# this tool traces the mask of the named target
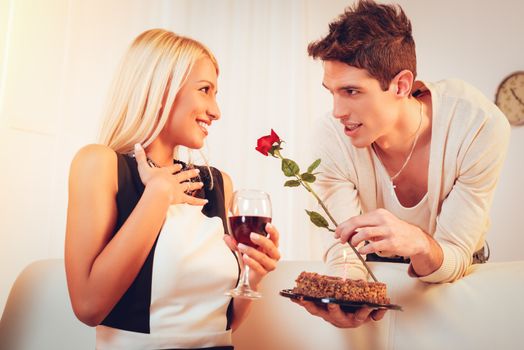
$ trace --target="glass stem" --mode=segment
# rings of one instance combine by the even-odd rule
[[[243,286],[248,287],[248,289],[252,289],[250,288],[249,279],[249,275],[250,269],[248,265],[246,264],[244,268],[244,272],[241,276],[242,279],[240,285]]]

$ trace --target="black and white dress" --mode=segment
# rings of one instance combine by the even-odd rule
[[[168,209],[165,222],[144,264],[131,286],[96,330],[96,349],[178,349],[222,347],[232,345],[230,325],[232,320],[232,299],[223,294],[236,285],[239,273],[239,267],[235,256],[223,241],[223,236],[227,230],[224,204],[223,181],[220,171],[211,167],[212,176],[206,167],[201,167],[201,178],[205,185],[200,195],[210,200],[204,207],[185,204],[171,205]],[[139,176],[135,159],[118,153],[118,192],[117,196],[118,218],[114,233],[116,233],[129,216],[144,191],[144,187]],[[211,175],[214,180],[213,189],[209,189]]]

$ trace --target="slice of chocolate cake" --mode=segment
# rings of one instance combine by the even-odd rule
[[[311,272],[302,272],[295,281],[297,286],[293,288],[293,293],[318,298],[334,298],[345,301],[362,302],[377,304],[388,304],[391,302],[387,296],[386,284],[379,282],[368,282],[361,280],[344,279],[340,277],[327,276]]]

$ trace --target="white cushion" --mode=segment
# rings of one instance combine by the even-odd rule
[[[79,350],[87,349],[91,350],[95,348],[95,331],[78,320],[73,313],[68,296],[63,259],[50,259],[35,262],[26,267],[17,278],[10,292],[0,323],[0,349],[13,350],[31,350],[35,349],[52,350],[70,349]]]

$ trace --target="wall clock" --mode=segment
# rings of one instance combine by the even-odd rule
[[[495,103],[506,116],[512,125],[520,125],[524,124],[524,71],[519,71],[511,74],[502,81],[497,90]]]

